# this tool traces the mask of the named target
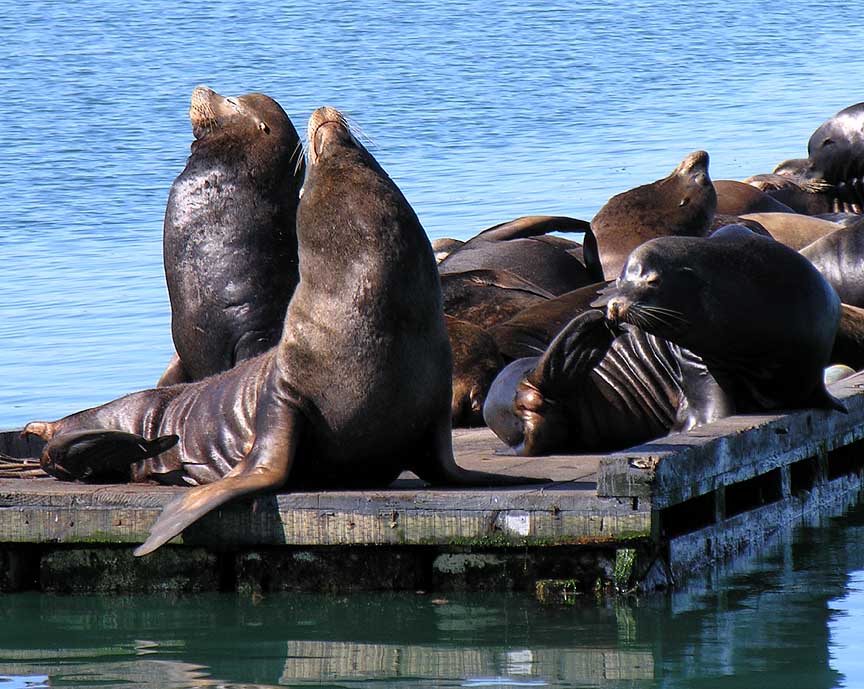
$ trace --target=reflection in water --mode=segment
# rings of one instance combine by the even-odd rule
[[[864,506],[844,518],[796,531],[795,538],[743,564],[710,574],[705,581],[673,595],[604,602],[587,601],[574,607],[542,607],[527,596],[483,595],[453,596],[446,600],[412,594],[363,594],[340,597],[313,595],[272,595],[259,601],[217,594],[184,598],[136,597],[112,599],[21,594],[3,597],[0,609],[0,676],[28,677],[33,686],[125,685],[134,688],[218,686],[237,687],[316,686],[363,687],[505,687],[524,686],[620,688],[657,687],[803,688],[816,689],[860,685],[864,665],[855,654],[864,641],[854,621],[864,603],[864,573],[847,574],[864,568],[864,553],[858,546],[864,534]]]

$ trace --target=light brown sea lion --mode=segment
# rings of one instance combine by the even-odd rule
[[[842,228],[839,224],[818,218],[798,213],[772,213],[753,213],[740,216],[742,220],[755,221],[768,231],[771,237],[792,248],[798,250],[822,237]]]
[[[718,180],[713,183],[717,194],[717,200],[716,213],[724,215],[740,216],[751,213],[764,212],[777,212],[794,213],[795,211],[771,196],[751,185],[733,180]]]
[[[55,444],[74,444],[77,430],[113,430],[153,438],[176,434],[180,443],[139,466],[139,476],[157,479],[167,474],[199,485],[165,507],[138,555],[149,553],[205,514],[231,499],[283,486],[336,487],[385,486],[406,468],[433,484],[502,484],[526,481],[461,469],[453,459],[451,431],[451,351],[444,320],[437,268],[427,236],[406,199],[376,161],[356,140],[341,114],[332,108],[319,108],[309,119],[307,176],[297,215],[300,281],[288,307],[283,333],[276,347],[221,374],[199,382],[143,391],[53,422],[33,422],[24,429]]]
[[[630,252],[639,245],[655,237],[671,235],[703,236],[707,234],[717,205],[717,198],[708,173],[709,157],[705,151],[697,151],[688,155],[668,177],[613,196],[591,220],[591,232],[586,235],[584,242],[585,262],[595,281],[615,278]]]
[[[165,213],[163,247],[164,265],[172,315],[172,336],[177,354],[160,380],[160,386],[198,380],[233,367],[238,362],[268,350],[279,340],[285,311],[298,280],[295,216],[304,175],[303,157],[298,134],[284,110],[271,97],[256,93],[227,98],[201,85],[193,90],[189,114],[195,139],[185,168],[172,184]]]

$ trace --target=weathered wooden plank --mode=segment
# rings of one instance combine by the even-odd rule
[[[601,458],[598,470],[598,496],[651,496],[655,508],[661,509],[710,492],[721,486],[728,486],[792,463],[854,442],[864,437],[864,374],[858,374],[832,386],[832,392],[848,406],[848,413],[811,409],[774,414],[732,416],[685,433],[675,434]]]

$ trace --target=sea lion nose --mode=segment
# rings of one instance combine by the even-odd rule
[[[626,302],[619,297],[614,297],[607,303],[607,319],[616,324],[620,323],[626,316]]]

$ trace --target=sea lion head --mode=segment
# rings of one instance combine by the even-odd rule
[[[627,323],[666,339],[680,341],[682,333],[686,333],[698,308],[704,284],[697,271],[686,259],[686,248],[692,238],[662,237],[648,242],[636,248],[628,257],[617,280],[611,285],[600,291],[601,296],[590,304],[594,307],[605,307],[608,321],[616,325]]]
[[[307,127],[308,145],[307,154],[311,165],[318,164],[322,158],[327,156],[336,148],[348,147],[361,149],[363,148],[356,139],[345,116],[338,109],[328,106],[324,106],[315,110],[311,116]]]
[[[695,223],[702,225],[708,223],[716,208],[716,193],[708,173],[709,157],[707,151],[699,150],[687,155],[670,175],[657,183],[659,187],[670,194],[667,203],[677,208],[677,212],[680,216],[679,222],[688,225]],[[702,234],[700,230],[693,234]]]
[[[196,141],[215,139],[220,140],[229,139],[242,141],[245,146],[260,144],[266,147],[276,146],[285,141],[295,148],[291,153],[300,154],[299,138],[285,111],[273,98],[261,93],[252,93],[239,96],[224,96],[206,86],[197,86],[192,92],[189,115]]]
[[[584,248],[586,264],[590,266],[596,278],[603,274],[604,279],[611,279],[620,272],[626,258],[633,249],[651,239],[663,236],[706,236],[710,231],[711,223],[717,208],[717,194],[708,173],[709,159],[707,152],[699,150],[687,155],[670,175],[655,182],[637,187],[613,196],[594,217],[591,222],[592,233],[587,233]]]

